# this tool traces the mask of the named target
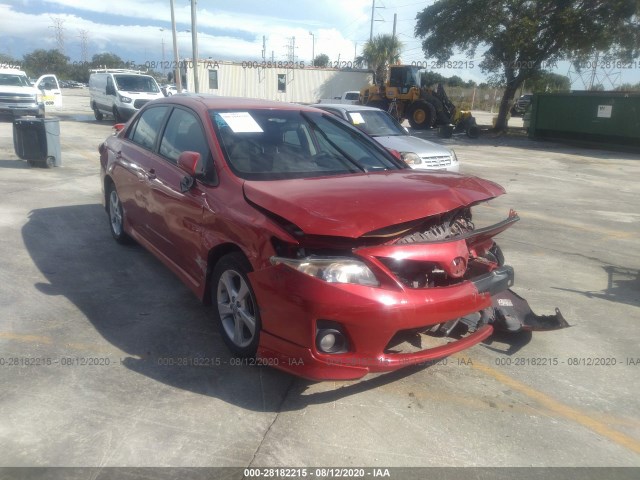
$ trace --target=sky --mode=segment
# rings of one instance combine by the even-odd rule
[[[197,0],[199,57],[215,60],[262,61],[263,35],[265,39],[267,60],[286,61],[291,38],[295,37],[295,61],[310,64],[313,54],[327,54],[332,62],[352,62],[370,36],[372,9],[372,0],[225,0]],[[85,36],[89,59],[96,53],[114,53],[127,61],[134,61],[139,64],[172,60],[172,43],[169,0],[0,0],[0,52],[18,59],[37,48],[51,49],[57,47],[54,23],[62,25],[65,54],[73,61],[82,61],[81,37]],[[425,59],[420,40],[414,37],[415,16],[434,1],[396,0],[375,0],[373,34],[392,34],[394,13],[397,17],[396,33],[404,45],[402,63],[425,62],[429,67],[434,59]],[[191,56],[191,0],[174,0],[178,35],[178,47],[181,58]],[[445,76],[457,75],[465,80],[484,81],[485,77],[478,66],[481,60],[480,53],[474,60],[461,55],[453,57],[461,68],[451,69],[441,68],[433,70]],[[640,82],[640,69],[622,73],[617,82]],[[556,72],[566,76],[569,66],[560,64]],[[579,79],[575,78],[574,88],[580,88]],[[470,59],[475,62],[471,69]]]

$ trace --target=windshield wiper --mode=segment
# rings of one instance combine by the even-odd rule
[[[311,119],[306,113],[300,112],[301,116],[307,120],[311,124],[313,132],[319,132],[325,140],[343,156],[343,158],[360,170],[367,173],[367,169],[361,165],[354,159],[345,152],[332,141],[328,137],[324,131],[318,126],[316,122]]]

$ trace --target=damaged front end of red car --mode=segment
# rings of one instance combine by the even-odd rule
[[[314,380],[360,378],[368,373],[391,371],[407,366],[435,361],[470,347],[486,339],[496,330],[515,332],[530,330],[551,330],[569,326],[559,311],[549,316],[537,316],[531,310],[526,301],[510,290],[514,283],[514,269],[504,263],[504,256],[493,238],[520,220],[514,210],[502,221],[486,227],[476,227],[471,216],[471,207],[496,195],[474,190],[474,199],[452,210],[438,212],[430,205],[432,215],[362,232],[363,226],[377,223],[370,219],[361,219],[347,230],[337,210],[329,212],[317,203],[314,212],[339,224],[342,236],[321,235],[321,230],[307,232],[318,223],[307,222],[305,231],[282,216],[288,214],[283,205],[272,203],[270,211],[263,210],[297,239],[296,243],[273,240],[275,254],[269,259],[272,266],[251,273],[251,278],[260,304],[263,328],[258,355],[271,360],[271,365]],[[247,197],[269,205],[265,199],[250,193]]]

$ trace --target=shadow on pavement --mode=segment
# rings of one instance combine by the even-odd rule
[[[284,409],[299,410],[307,405],[330,402],[393,382],[426,367],[414,367],[384,375],[368,377],[357,383],[346,382],[337,390],[302,394],[312,383],[268,367],[251,365],[230,355],[218,332],[209,307],[204,306],[163,264],[140,246],[120,246],[111,237],[105,212],[99,203],[32,210],[22,230],[23,239],[30,257],[48,281],[34,285],[44,295],[62,295],[75,305],[103,338],[126,354],[110,359],[135,372],[173,387],[216,398],[249,410],[278,412]],[[52,333],[56,341],[64,342],[60,331]]]

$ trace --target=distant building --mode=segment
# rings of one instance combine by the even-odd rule
[[[230,96],[309,104],[316,103],[321,99],[340,97],[345,91],[358,90],[372,83],[372,75],[370,71],[353,69],[345,70],[329,68],[311,67],[294,64],[286,68],[292,62],[217,62],[210,60],[199,60],[198,67],[199,93],[208,93],[223,96]],[[183,78],[186,78],[186,87],[190,92],[194,92],[193,66],[190,60],[184,61]]]

